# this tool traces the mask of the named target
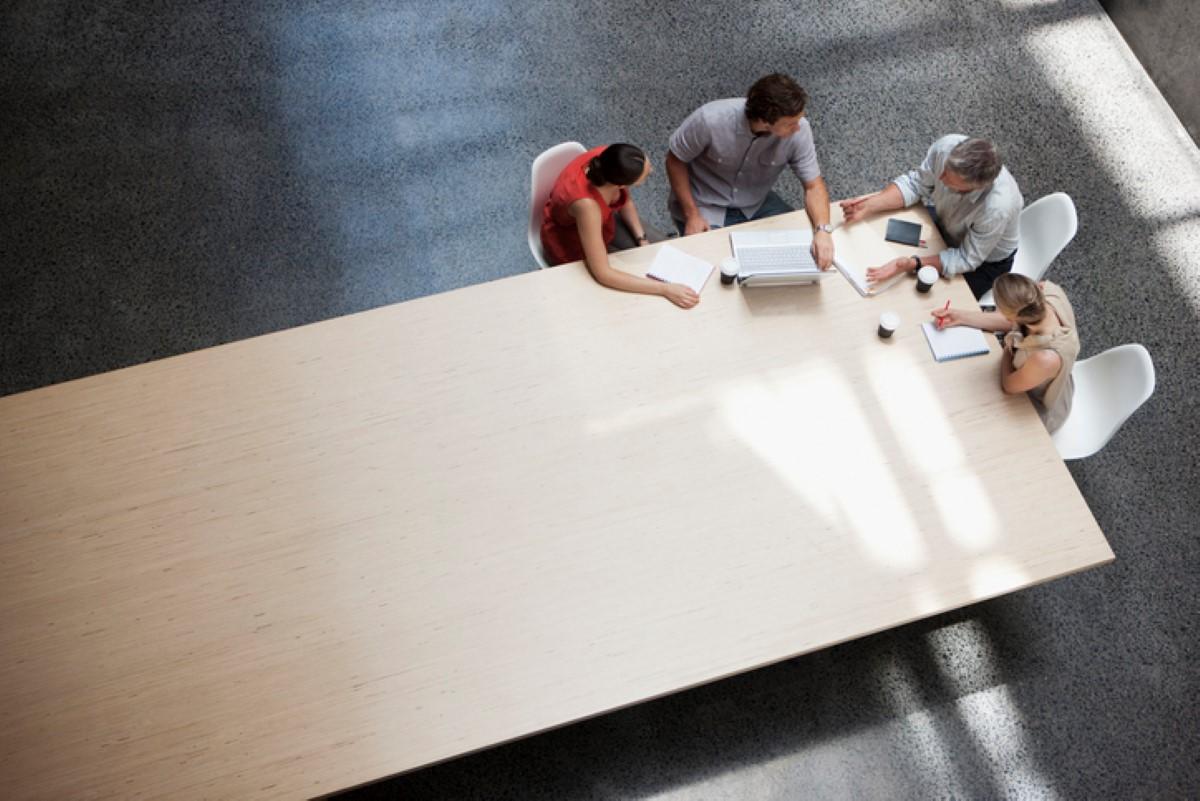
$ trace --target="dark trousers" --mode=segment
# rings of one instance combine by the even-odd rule
[[[768,192],[761,207],[751,218],[747,218],[741,209],[732,207],[727,208],[722,226],[710,226],[714,229],[737,224],[751,220],[757,220],[790,212],[796,210],[784,201],[774,190]],[[680,235],[684,234],[686,225],[684,221],[676,219],[674,223]]]
[[[1012,268],[1016,251],[1001,260],[982,263],[975,270],[962,274],[977,301],[979,299],[991,289],[995,280],[1002,274],[1010,272]]]
[[[725,226],[733,225],[752,220],[757,220],[794,211],[793,207],[788,204],[772,190],[768,192],[760,208],[751,218],[747,218],[741,209],[732,207],[727,208],[724,221]]]
[[[609,253],[634,248],[639,244],[634,237],[632,232],[618,213],[615,218],[615,227],[613,239],[608,245],[607,249]],[[642,224],[649,243],[661,242],[666,238],[663,234],[649,224],[643,219]]]

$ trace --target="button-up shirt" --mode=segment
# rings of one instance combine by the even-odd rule
[[[972,271],[982,263],[1002,260],[1014,252],[1018,245],[1018,222],[1023,200],[1018,185],[1007,169],[1003,168],[990,186],[966,193],[958,193],[946,186],[940,179],[950,152],[967,137],[960,134],[950,134],[936,141],[930,148],[921,166],[893,180],[903,195],[906,207],[920,201],[935,208],[942,234],[950,247],[940,253],[943,275],[952,275]]]
[[[810,125],[806,118],[801,118],[799,131],[783,139],[770,134],[756,135],[750,129],[743,97],[712,101],[703,105],[686,118],[670,138],[669,149],[678,159],[688,164],[689,185],[699,212],[710,225],[723,226],[726,208],[738,208],[749,219],[758,211],[785,166],[790,168],[805,184],[821,176]],[[681,206],[672,191],[669,203],[671,214],[677,220],[685,219]]]

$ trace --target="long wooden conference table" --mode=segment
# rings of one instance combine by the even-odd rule
[[[501,280],[0,399],[0,764],[5,798],[298,798],[328,793],[852,639],[1110,561],[1112,553],[1028,400],[999,391],[997,345],[989,356],[935,364],[918,325],[936,305],[974,305],[961,278],[919,296],[911,281],[864,299],[839,275],[815,286],[749,289],[721,286],[715,272],[695,310],[600,288],[579,263]],[[882,241],[882,219],[838,229],[840,257],[875,264],[909,249]],[[715,263],[730,254],[723,230],[668,243]],[[644,273],[659,244],[614,257],[621,268]],[[876,338],[876,320],[884,308],[898,312],[904,324],[890,342]],[[748,226],[809,227],[801,212]],[[900,215],[925,222],[929,253],[942,245],[921,210]]]

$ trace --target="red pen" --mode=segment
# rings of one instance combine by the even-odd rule
[[[939,317],[937,320],[937,326],[938,330],[942,330],[944,323],[944,317]],[[950,304],[950,300],[948,299],[942,311],[945,312],[949,309]]]

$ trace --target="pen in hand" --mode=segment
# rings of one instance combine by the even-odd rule
[[[942,330],[945,323],[944,313],[948,311],[950,304],[949,298],[943,308],[943,316],[938,317],[937,322],[937,329]]]

